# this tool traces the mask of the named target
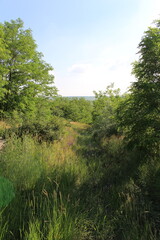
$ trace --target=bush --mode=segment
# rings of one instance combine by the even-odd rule
[[[66,123],[64,120],[64,119],[54,116],[49,122],[39,122],[38,120],[34,122],[27,122],[18,127],[13,127],[9,129],[6,130],[5,133],[6,136],[11,136],[14,132],[18,137],[22,137],[24,134],[28,134],[34,137],[38,137],[36,138],[41,142],[42,140],[47,141],[51,141],[56,140],[60,138],[64,131],[64,127]]]

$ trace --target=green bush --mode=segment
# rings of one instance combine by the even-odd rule
[[[92,117],[93,103],[90,101],[89,101],[82,97],[80,98],[73,98],[57,97],[59,98],[55,98],[52,102],[52,114],[58,116],[62,117],[70,121],[82,122],[83,123],[91,123],[92,121]]]
[[[18,130],[18,135],[21,136],[24,134],[31,134],[32,136],[36,136],[40,142],[41,141],[43,140],[46,141],[51,141],[56,140],[60,138],[64,130],[65,123],[64,120],[58,117],[53,117],[51,121],[46,123],[43,123],[37,122],[24,125],[20,126]]]
[[[13,133],[17,135],[18,137],[22,137],[23,135],[28,134],[34,137],[38,137],[37,138],[40,142],[44,140],[45,141],[51,141],[59,139],[62,135],[64,131],[64,126],[65,128],[66,123],[64,120],[64,119],[54,116],[50,121],[39,122],[38,120],[34,122],[27,122],[18,127],[14,126],[12,128],[6,129],[4,134],[6,137],[10,137]]]

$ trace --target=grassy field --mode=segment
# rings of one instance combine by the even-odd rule
[[[1,232],[0,239],[65,239],[81,239],[83,234],[84,235],[88,234],[83,232],[80,226],[85,226],[81,224],[83,214],[80,205],[79,190],[88,177],[88,170],[84,160],[81,156],[76,153],[76,144],[79,130],[82,131],[88,125],[76,123],[72,123],[72,127],[68,127],[65,134],[61,140],[49,144],[45,142],[40,144],[35,140],[28,136],[23,136],[22,140],[14,135],[8,139],[0,155],[1,175],[12,183],[14,190],[14,194],[11,191],[6,194],[11,195],[9,194],[15,195],[9,205],[2,209],[0,222],[1,226]],[[4,202],[5,195],[4,198],[0,200]]]
[[[24,135],[21,139],[14,135],[7,139],[5,146],[0,153],[0,174],[1,192],[0,201],[1,206],[0,217],[0,240],[101,240],[150,240],[159,239],[158,235],[151,216],[151,207],[150,202],[143,197],[142,190],[132,177],[136,168],[141,168],[132,160],[139,157],[134,152],[130,153],[124,152],[122,138],[113,137],[103,140],[100,147],[92,138],[90,127],[85,124],[72,122],[61,139],[53,142],[54,143],[38,142],[29,136]],[[147,166],[140,170],[144,181],[145,175],[149,171]]]

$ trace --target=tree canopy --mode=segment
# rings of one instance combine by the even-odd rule
[[[110,137],[112,135],[117,135],[118,133],[118,128],[116,116],[116,110],[122,100],[122,96],[120,96],[120,89],[114,89],[114,84],[112,83],[111,85],[107,86],[106,90],[103,92],[104,91],[95,92],[94,90],[96,100],[93,103],[93,134],[98,141],[102,138]]]
[[[55,95],[57,89],[53,86],[54,80],[54,76],[49,72],[53,70],[52,66],[47,63],[43,60],[43,54],[37,51],[37,45],[34,40],[32,36],[32,31],[29,29],[24,29],[24,25],[21,19],[13,20],[9,22],[5,22],[0,24],[0,109],[4,111],[9,111],[14,109],[19,108],[23,110],[27,108],[32,108],[33,103],[35,98],[40,95],[46,97]]]
[[[89,101],[82,97],[80,98],[74,98],[60,97],[56,97],[52,103],[52,114],[57,116],[62,117],[68,120],[73,121],[78,121],[84,123],[91,123],[92,121],[92,117],[93,103],[90,101]]]
[[[139,49],[139,60],[133,63],[133,73],[136,77],[137,81],[132,84],[130,97],[123,104],[119,110],[121,117],[121,121],[122,125],[126,128],[129,141],[134,145],[138,146],[142,148],[147,152],[156,152],[159,145],[160,133],[160,22],[159,20],[155,22],[155,27],[149,27],[145,33],[138,47]]]

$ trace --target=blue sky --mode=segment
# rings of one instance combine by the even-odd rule
[[[131,63],[137,59],[137,47],[145,30],[151,25],[152,21],[160,17],[160,0],[44,0],[1,0],[0,9],[0,22],[9,21],[20,17],[24,22],[25,28],[31,28],[33,32],[33,36],[38,46],[38,50],[44,54],[44,60],[54,66],[55,84],[59,90],[59,94],[66,96],[86,96],[93,95],[93,91],[105,90],[108,85],[112,82],[124,92],[127,90],[134,78],[131,74]]]

